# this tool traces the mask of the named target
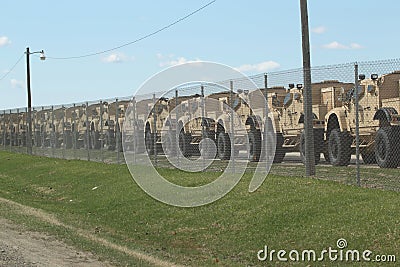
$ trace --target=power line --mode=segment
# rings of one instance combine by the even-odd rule
[[[126,46],[131,45],[138,42],[148,38],[161,32],[185,20],[193,15],[197,13],[214,3],[217,0],[214,0],[201,7],[181,18],[157,30],[139,38],[135,40],[121,45],[113,48],[97,52],[90,53],[78,56],[62,57],[52,57],[48,56],[47,58],[52,59],[62,60],[75,59],[88,57],[106,53],[115,50],[119,49]]]
[[[9,71],[4,74],[0,79],[0,81],[1,81],[9,75],[18,64],[21,60],[23,58],[24,54],[22,54],[18,60],[16,62],[9,70]]]

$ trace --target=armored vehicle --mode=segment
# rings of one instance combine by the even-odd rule
[[[360,75],[360,85],[357,90],[353,87],[353,89],[332,87],[326,88],[321,91],[327,94],[327,99],[332,99],[329,104],[333,107],[326,115],[326,139],[328,143],[328,151],[331,164],[337,166],[345,166],[349,164],[352,152],[354,154],[356,143],[355,137],[356,131],[356,112],[355,97],[358,93],[359,103],[359,118],[360,150],[364,163],[371,164],[376,162],[381,168],[396,168],[399,164],[400,153],[399,146],[400,141],[399,136],[400,119],[398,113],[400,105],[400,87],[399,89],[400,71],[380,76],[379,78],[377,74],[372,74],[370,79],[365,79],[365,75]]]

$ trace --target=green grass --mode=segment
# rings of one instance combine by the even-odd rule
[[[266,245],[272,249],[298,250],[311,249],[319,251],[330,246],[335,248],[337,239],[346,238],[349,249],[371,250],[380,254],[395,254],[400,259],[400,194],[396,192],[362,188],[342,184],[332,181],[299,177],[287,177],[278,175],[280,167],[283,175],[288,168],[276,165],[261,187],[255,193],[248,193],[247,189],[252,175],[247,172],[233,191],[217,202],[199,208],[176,208],[159,202],[146,195],[133,181],[126,166],[73,160],[64,160],[15,154],[2,151],[0,155],[0,196],[22,204],[41,209],[56,216],[63,223],[95,234],[114,243],[134,249],[167,261],[194,266],[265,266],[267,262],[258,262],[256,253]],[[1,216],[53,233],[83,249],[92,250],[101,257],[122,265],[143,266],[136,259],[111,250],[77,236],[59,227],[33,222],[24,216],[18,215],[10,209],[2,207],[0,211]],[[218,172],[190,174],[170,169],[159,169],[160,173],[179,184],[205,183],[218,177]],[[323,178],[335,179],[340,171],[335,168],[323,168]],[[396,176],[396,170],[387,170],[388,175]],[[298,173],[302,175],[302,167],[294,167]],[[371,171],[377,175],[383,171]],[[288,262],[281,265],[286,266],[294,263]],[[332,263],[339,266],[344,263]],[[308,265],[303,262],[299,266]]]

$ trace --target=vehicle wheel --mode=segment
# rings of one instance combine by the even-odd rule
[[[283,147],[284,139],[282,134],[280,133],[276,133],[276,143],[275,156],[273,162],[274,163],[282,163],[282,162],[284,158],[286,153]]]
[[[91,131],[91,139],[90,137],[91,143],[91,149],[100,149],[101,143],[99,139],[100,139],[100,133],[97,131]]]
[[[105,134],[105,141],[103,145],[105,150],[111,151],[115,150],[115,137],[114,130],[107,130]]]
[[[147,130],[145,134],[145,142],[146,148],[148,155],[150,155],[154,154],[154,135],[149,131],[151,130]]]
[[[216,154],[217,151],[215,141],[215,133],[213,132],[208,132],[210,133],[206,133],[204,138],[203,138],[199,144],[199,148],[200,154],[204,159],[214,159],[217,153]]]
[[[223,132],[221,132],[218,134],[217,145],[218,151],[218,155],[221,160],[229,160],[231,155],[231,143],[230,138],[228,134]]]
[[[397,168],[398,164],[399,151],[398,150],[399,146],[398,145],[399,140],[398,139],[398,135],[394,134],[393,128],[389,127],[386,127],[378,129],[376,137],[375,142],[375,155],[377,164],[382,168]]]
[[[254,162],[258,162],[260,160],[261,150],[261,132],[259,131],[250,131],[248,135],[249,141],[249,160]]]
[[[299,145],[300,156],[303,163],[304,164],[306,163],[305,146],[305,131],[302,131],[300,138],[300,147]],[[320,160],[320,153],[321,155],[320,149],[320,145],[317,145],[321,142],[316,141],[321,139],[316,135],[314,135],[314,151],[315,163],[316,165],[319,164]]]
[[[176,154],[176,137],[175,132],[168,132],[163,138],[163,143],[162,145],[164,153],[167,156],[175,156]]]
[[[333,166],[345,166],[349,165],[351,157],[351,138],[348,133],[344,132],[340,132],[340,130],[338,129],[333,129],[330,134],[329,137],[328,149],[330,161]]]
[[[71,149],[72,147],[72,134],[70,130],[66,130],[64,135],[65,137],[65,148],[67,149]]]
[[[374,151],[370,152],[372,151],[361,151],[361,154],[364,164],[376,164],[376,160],[375,153]]]
[[[178,137],[179,141],[179,148],[183,156],[187,157],[191,156],[192,153],[190,143],[190,136],[186,134],[185,134],[183,130],[181,130]]]
[[[324,151],[323,154],[324,158],[326,163],[330,163],[329,153],[326,151]]]
[[[90,133],[89,133],[85,131],[84,139],[84,143],[83,145],[85,149],[90,149],[91,147],[91,138]]]

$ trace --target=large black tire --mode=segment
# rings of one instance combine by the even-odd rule
[[[321,148],[322,147],[321,142],[323,142],[323,135],[321,139],[321,136],[317,133],[319,132],[314,131],[314,151],[315,163],[316,165],[319,164],[320,160]],[[306,163],[305,148],[305,131],[303,130],[300,137],[300,144],[299,146],[300,156],[303,163],[304,164]]]
[[[167,132],[163,137],[163,143],[162,145],[164,153],[167,156],[175,156],[177,151],[176,146],[176,133],[174,132]]]
[[[222,160],[229,160],[231,156],[231,143],[230,138],[228,134],[223,132],[221,132],[218,134],[217,141],[217,145],[218,157]]]
[[[83,143],[83,147],[86,149],[91,148],[91,137],[90,132],[85,131]]]
[[[282,163],[282,162],[284,158],[286,153],[283,147],[284,141],[283,135],[280,133],[276,133],[276,143],[275,156],[273,162],[274,163]]]
[[[115,134],[113,129],[108,129],[110,130],[106,130],[103,146],[103,148],[109,151],[111,151],[115,150],[116,144],[115,138]]]
[[[67,149],[71,149],[72,147],[72,134],[70,130],[66,130],[64,134],[64,138],[65,138],[64,142],[66,150]]]
[[[205,132],[203,140],[199,143],[199,151],[201,156],[205,159],[214,159],[217,153],[217,148],[215,138],[215,132],[213,131],[211,131],[206,133]]]
[[[146,150],[149,156],[154,154],[154,134],[152,134],[150,130],[146,130],[145,135],[145,140]]]
[[[382,168],[396,168],[399,164],[399,158],[400,154],[399,149],[400,148],[399,143],[399,132],[396,128],[392,127],[386,127],[378,129],[376,137],[375,142],[375,155],[377,164]]]
[[[376,162],[375,151],[370,151],[360,150],[361,154],[364,164],[376,164]]]
[[[351,157],[351,146],[352,140],[350,135],[346,132],[340,132],[340,129],[333,129],[329,135],[328,150],[330,162],[333,166],[345,166],[349,165]]]
[[[91,145],[91,149],[100,149],[101,146],[100,135],[99,131],[93,130],[90,132],[91,138],[90,137]]]
[[[248,133],[249,143],[249,160],[253,162],[257,162],[260,160],[261,150],[261,145],[262,147],[261,140],[261,132],[258,130],[253,130],[255,131],[251,131]]]
[[[193,152],[190,145],[191,136],[186,134],[185,134],[183,130],[181,130],[178,137],[179,144],[179,148],[184,157],[190,157],[193,153]]]

